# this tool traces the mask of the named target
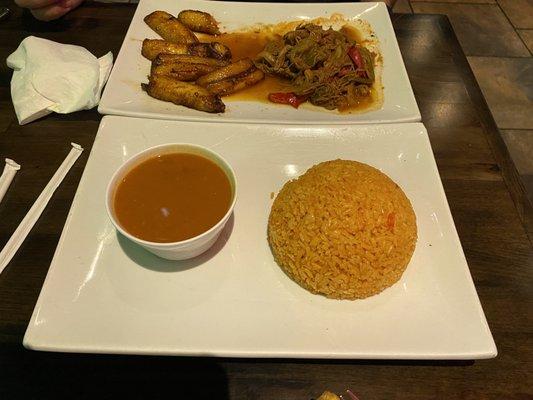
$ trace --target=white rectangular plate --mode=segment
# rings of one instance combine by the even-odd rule
[[[136,119],[121,117],[104,117],[48,274],[24,339],[24,345],[30,349],[57,351],[254,357],[436,359],[470,359],[494,357],[496,350],[470,275],[444,194],[426,132],[422,124],[297,127],[288,125],[199,124],[187,122]],[[403,188],[413,205],[417,218],[419,239],[412,260],[400,281],[380,294],[364,300],[352,301],[331,300],[308,292],[289,279],[274,261],[266,239],[267,220],[272,202],[271,193],[278,192],[284,183],[319,162],[337,158],[359,160],[381,169]],[[117,234],[106,214],[104,201],[106,186],[113,173],[126,159],[148,147],[169,142],[186,142],[207,146],[222,155],[233,167],[236,173],[238,198],[233,218],[214,247],[205,254],[191,261],[173,262],[159,259]]]
[[[111,74],[98,109],[99,113],[163,119],[228,122],[246,122],[308,124],[379,123],[420,121],[421,117],[410,84],[386,7],[383,3],[347,3],[309,4],[249,3],[195,0],[141,0],[138,6]],[[225,31],[234,30],[260,23],[273,23],[295,20],[305,20],[340,13],[349,18],[360,18],[369,22],[379,41],[384,64],[382,79],[384,88],[384,103],[381,109],[358,114],[341,114],[314,107],[301,107],[297,110],[289,106],[249,101],[226,100],[226,112],[222,114],[211,114],[190,109],[151,98],[141,90],[140,83],[146,82],[151,63],[140,55],[142,40],[146,38],[160,38],[144,23],[143,18],[154,10],[164,10],[176,15],[179,11],[190,8],[209,12],[218,20]]]

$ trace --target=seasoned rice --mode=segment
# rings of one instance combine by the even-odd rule
[[[304,288],[314,293],[337,299],[360,299],[379,293],[399,280],[407,266],[415,249],[417,237],[416,217],[410,202],[400,187],[387,176],[371,166],[354,161],[336,160],[321,163],[311,168],[302,176],[285,184],[274,200],[268,223],[268,240],[276,261],[286,274]]]

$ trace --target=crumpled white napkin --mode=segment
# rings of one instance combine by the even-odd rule
[[[113,56],[110,52],[98,59],[86,49],[79,46],[62,44],[33,36],[29,36],[23,40],[17,49],[7,59],[7,65],[14,70],[11,82],[11,95],[17,117],[20,125],[31,122],[52,112],[61,113],[68,113],[84,109],[91,109],[99,103],[101,91],[110,73],[113,63]]]

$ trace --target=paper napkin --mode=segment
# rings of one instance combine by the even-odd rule
[[[11,91],[12,99],[18,120],[21,125],[31,122],[52,112],[65,114],[84,109],[90,109],[97,105],[100,99],[101,91],[110,73],[114,59],[111,52],[98,59],[86,49],[79,46],[62,44],[33,36],[29,36],[23,40],[17,49],[7,59],[7,65],[14,70],[11,82]]]

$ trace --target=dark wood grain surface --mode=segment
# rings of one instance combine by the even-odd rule
[[[450,206],[475,284],[499,351],[496,359],[471,362],[435,362],[255,360],[60,354],[32,352],[24,349],[21,342],[44,279],[101,118],[95,109],[67,115],[52,115],[23,127],[17,123],[9,95],[10,69],[0,63],[0,157],[10,157],[24,165],[0,206],[0,247],[5,243],[66,154],[71,140],[80,143],[86,150],[55,194],[42,216],[17,254],[0,277],[0,399],[79,399],[153,399],[157,398],[264,399],[311,399],[327,389],[339,392],[349,387],[362,399],[533,399],[533,248],[526,229],[532,209],[524,197],[520,182],[464,56],[446,18],[438,16],[403,15],[394,17],[394,25],[406,65],[431,141]],[[131,5],[86,4],[63,19],[52,23],[39,23],[8,2],[1,0],[0,5],[8,4],[15,10],[9,20],[0,22],[0,58],[5,59],[27,35],[33,35],[83,46],[99,57],[110,50],[116,55],[134,11]]]

